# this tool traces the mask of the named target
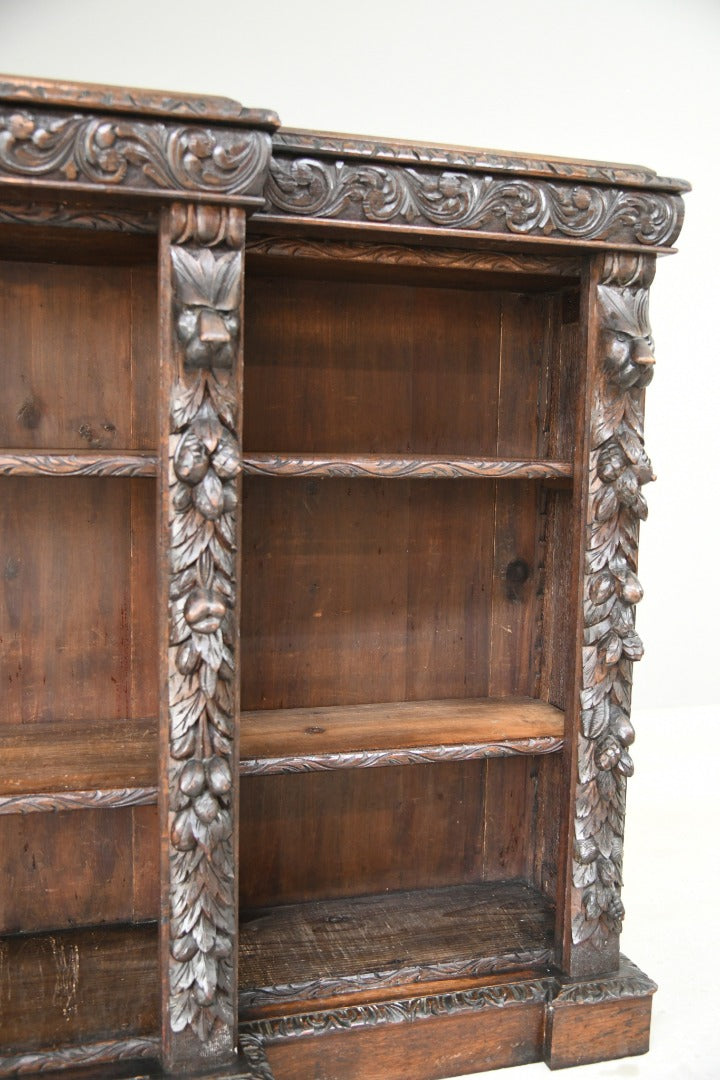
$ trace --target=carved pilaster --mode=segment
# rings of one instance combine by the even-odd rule
[[[589,482],[587,495],[582,595],[583,627],[580,728],[577,737],[577,775],[572,855],[571,926],[572,954],[570,973],[584,975],[616,969],[619,957],[619,935],[624,912],[621,895],[626,778],[634,771],[628,748],[635,736],[629,719],[633,663],[642,657],[643,647],[635,628],[635,606],[643,594],[637,575],[638,523],[647,516],[647,504],[640,488],[654,477],[643,443],[644,389],[653,377],[653,344],[648,318],[648,289],[654,274],[654,257],[611,254],[605,258],[595,290],[597,325],[590,373]]]
[[[163,438],[161,563],[166,591],[161,620],[167,680],[161,741],[161,816],[163,839],[161,965],[163,984],[163,1052],[166,1069],[186,1066],[200,1059],[220,1065],[233,1061],[236,1044],[237,807],[234,789],[238,763],[233,721],[238,711],[236,667],[236,511],[240,470],[239,421],[244,213],[241,209],[175,205],[163,213],[160,242],[161,278],[161,350],[163,369]]]

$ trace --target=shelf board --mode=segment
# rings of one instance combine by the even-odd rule
[[[149,804],[157,801],[157,722],[153,720],[57,721],[42,723],[0,726],[0,813],[24,812]]]
[[[243,456],[243,472],[248,475],[284,477],[339,477],[416,479],[493,478],[540,479],[564,479],[572,477],[573,467],[572,462],[537,459],[505,459],[489,457],[407,454],[331,454],[265,453],[245,452]]]
[[[0,476],[53,476],[76,477],[91,476],[156,477],[158,468],[158,457],[154,453],[139,451],[87,451],[68,453],[49,451],[9,450],[0,450]]]
[[[240,774],[268,774],[330,769],[371,767],[555,752],[563,747],[564,713],[550,704],[528,698],[498,699],[458,699],[280,710],[265,710],[242,713],[240,723]]]
[[[241,714],[239,736],[240,775],[260,775],[334,769],[361,768],[558,752],[563,747],[563,712],[545,703],[522,697],[518,699],[461,699],[251,712]],[[0,814],[154,804],[157,800],[157,721],[120,719],[4,725],[0,728]]]
[[[252,1010],[284,1001],[317,999],[387,987],[473,977],[493,972],[542,967],[552,963],[554,910],[546,898],[523,882],[514,881],[453,886],[280,906],[241,914],[238,940],[240,1009]]]

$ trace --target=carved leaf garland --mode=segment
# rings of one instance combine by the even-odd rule
[[[170,398],[169,471],[170,527],[169,634],[169,715],[170,1028],[177,1033],[189,1027],[202,1042],[220,1038],[232,1048],[235,1019],[234,994],[235,875],[233,856],[233,770],[235,634],[235,531],[236,481],[241,469],[233,370],[237,353],[242,253],[234,248],[242,239],[236,211],[188,208],[175,222],[175,235],[187,243],[170,246],[173,285],[175,348],[180,360]],[[213,244],[198,246],[198,237]]]
[[[620,932],[624,909],[620,899],[626,783],[634,768],[628,749],[635,737],[629,718],[633,663],[642,657],[643,645],[634,627],[634,609],[643,592],[637,576],[638,524],[648,513],[641,487],[654,477],[643,443],[643,390],[652,377],[652,342],[647,314],[647,290],[654,268],[650,260],[609,257],[597,295],[601,319],[599,365],[591,423],[590,478],[583,601],[584,621],[583,665],[573,868],[575,899],[572,927],[573,942],[602,949]]]

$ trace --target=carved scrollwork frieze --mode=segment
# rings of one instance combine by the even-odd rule
[[[484,233],[659,247],[671,245],[682,225],[682,200],[678,195],[662,192],[615,188],[526,177],[508,177],[482,173],[419,168],[342,159],[334,160],[306,157],[290,158],[278,154],[272,160],[265,191],[267,214],[402,226],[435,227]]]
[[[104,187],[146,194],[174,192],[255,198],[261,195],[271,151],[269,134],[263,131],[152,120],[45,111],[4,105],[0,110],[0,177],[24,182],[93,188]]]
[[[641,486],[655,478],[643,442],[644,388],[652,378],[654,356],[647,310],[647,289],[654,273],[653,259],[607,256],[596,295],[600,323],[590,430],[590,473],[583,590],[584,640],[573,868],[574,889],[572,935],[575,945],[587,944],[601,951],[617,941],[624,912],[620,897],[626,780],[634,770],[628,749],[635,735],[629,718],[633,663],[641,658],[644,649],[635,628],[635,606],[643,594],[637,575],[638,526],[648,513]]]
[[[170,219],[174,380],[170,395],[169,464],[169,723],[170,1023],[173,1033],[190,1028],[202,1042],[232,1048],[234,1041],[235,871],[233,849],[233,808],[236,635],[235,515],[237,478],[241,467],[238,439],[238,403],[235,382],[241,300],[243,213],[235,208],[174,208]]]

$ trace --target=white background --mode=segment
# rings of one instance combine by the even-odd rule
[[[716,631],[720,561],[716,548],[719,360],[717,321],[720,293],[715,260],[720,231],[715,188],[720,171],[720,0],[411,0],[272,0],[63,0],[0,0],[0,70],[13,73],[220,94],[279,112],[284,125],[642,164],[694,183],[677,256],[660,261],[650,300],[658,365],[647,403],[647,444],[660,480],[647,491],[652,512],[642,531],[641,577],[647,593],[638,611],[638,626],[648,654],[635,671],[636,774],[630,784],[623,949],[663,985],[657,997],[650,1056],[571,1071],[566,1076],[693,1080],[720,1077],[720,1020],[717,1016],[718,905],[720,885],[715,807],[717,736],[720,717]],[[544,1065],[503,1072],[505,1078],[547,1076]]]

